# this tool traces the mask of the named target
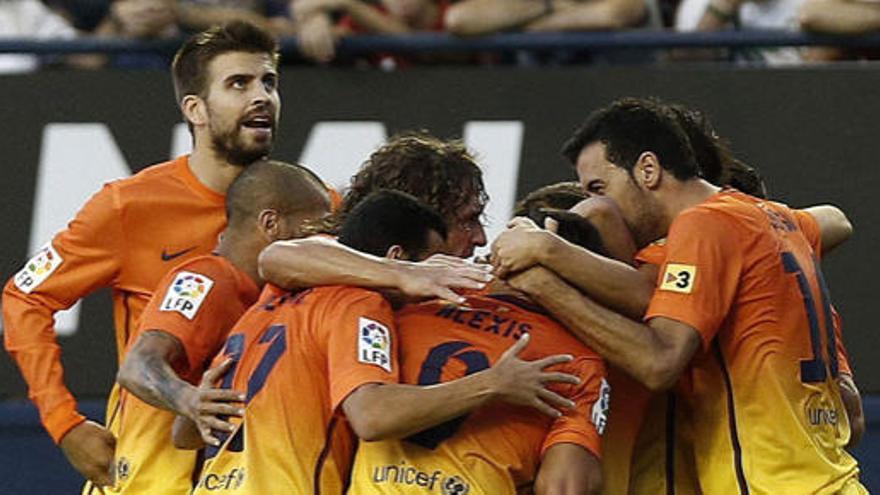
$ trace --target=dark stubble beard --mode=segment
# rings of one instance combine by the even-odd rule
[[[241,134],[241,123],[237,121],[235,127],[227,131],[219,131],[211,130],[212,147],[215,152],[226,160],[230,164],[243,167],[255,162],[267,156],[271,152],[272,148],[273,140],[269,140],[263,145],[257,144],[249,148],[243,141]]]

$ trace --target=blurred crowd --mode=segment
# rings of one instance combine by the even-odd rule
[[[233,19],[244,19],[265,28],[281,37],[298,36],[303,62],[352,63],[339,57],[336,49],[341,38],[365,33],[398,34],[417,32],[446,32],[463,37],[505,32],[561,32],[636,29],[660,29],[691,31],[766,29],[855,35],[880,31],[880,0],[0,0],[0,38],[63,39],[86,37],[150,40],[175,38]],[[779,64],[859,58],[876,58],[876,53],[828,48],[788,48],[727,51],[715,50],[679,50],[663,55],[673,59],[734,59]],[[168,65],[158,56],[108,57],[92,55],[54,59],[58,63],[80,67]],[[0,56],[0,72],[29,71],[48,60],[24,54]],[[379,55],[365,62],[390,67],[439,60],[432,57],[404,58]],[[575,62],[582,59],[570,56],[560,59]],[[485,60],[478,57],[457,62]]]

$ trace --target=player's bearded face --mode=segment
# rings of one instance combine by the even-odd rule
[[[606,196],[614,201],[619,207],[626,224],[640,248],[662,237],[665,233],[657,229],[662,228],[662,218],[663,206],[647,191],[639,186],[628,171],[608,161],[605,154],[605,145],[597,142],[586,146],[578,158],[577,169],[580,181],[587,193],[594,195]]]
[[[205,101],[209,119],[208,126],[212,149],[231,164],[244,166],[268,155],[272,148],[280,112],[280,100],[277,89],[277,76],[272,59],[264,54],[232,52],[218,56],[211,62],[210,71],[215,77]]]

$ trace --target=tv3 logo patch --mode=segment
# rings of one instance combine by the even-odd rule
[[[160,311],[178,312],[191,321],[194,318],[214,283],[212,279],[197,273],[185,271],[180,271],[176,276],[169,287],[163,300],[160,306]]]
[[[688,294],[692,292],[695,283],[697,272],[697,268],[692,265],[668,263],[666,266],[659,289],[664,290]]]
[[[392,345],[390,332],[388,327],[377,321],[364,317],[359,317],[358,342],[358,359],[360,363],[376,365],[388,372],[392,372],[391,355],[391,351]]]

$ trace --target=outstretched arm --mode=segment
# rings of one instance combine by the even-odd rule
[[[487,273],[489,267],[476,265],[454,257],[439,255],[419,264],[382,258],[359,252],[323,236],[291,241],[278,241],[265,248],[259,258],[260,275],[266,280],[280,287],[291,290],[322,285],[348,285],[369,288],[394,288],[413,298],[426,298],[437,297],[457,303],[462,299],[452,289],[481,289],[492,277]]]
[[[584,31],[622,29],[633,26],[644,18],[646,14],[646,7],[644,2],[640,0],[596,0],[592,1],[580,1],[568,3],[561,5],[550,14],[534,21],[526,26],[526,30],[534,32],[543,31]]]
[[[651,390],[666,390],[674,384],[701,344],[699,332],[688,325],[666,318],[652,318],[650,325],[645,325],[609,310],[583,295],[576,289],[545,268],[535,267],[510,278],[510,285],[529,294],[536,302],[549,311],[575,336],[614,365],[622,369]]]
[[[849,35],[856,35],[880,30],[880,7],[877,3],[865,1],[812,0],[805,3],[801,9],[799,19],[801,27],[805,30],[825,33]]]

